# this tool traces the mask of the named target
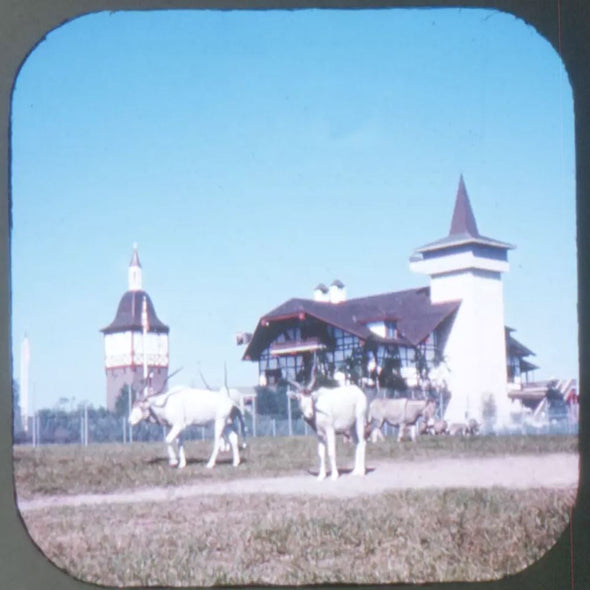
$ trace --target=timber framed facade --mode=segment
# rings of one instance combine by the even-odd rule
[[[315,363],[323,376],[334,378],[338,376],[365,386],[401,390],[416,389],[428,392],[446,390],[450,395],[444,418],[460,421],[472,417],[481,420],[484,404],[491,396],[496,406],[499,424],[507,424],[510,418],[511,402],[507,393],[530,383],[529,375],[538,367],[527,359],[535,354],[511,335],[514,330],[505,326],[502,275],[509,270],[508,253],[513,245],[480,235],[462,176],[459,182],[449,235],[416,249],[410,258],[410,270],[430,276],[430,286],[347,300],[343,284],[336,279],[328,288],[322,283],[315,288],[312,299],[292,298],[263,316],[249,340],[243,359],[258,362],[259,384],[273,386],[284,380],[308,383]]]
[[[340,372],[358,382],[387,387],[401,378],[410,386],[420,386],[433,370],[442,365],[444,344],[459,302],[431,305],[428,287],[342,301],[338,303],[303,299],[291,299],[261,318],[244,355],[244,360],[258,361],[260,383],[272,386],[282,380],[294,380],[303,383],[310,379],[314,360],[319,363],[323,374],[333,377]]]

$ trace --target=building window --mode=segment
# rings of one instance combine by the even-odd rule
[[[281,378],[281,373],[282,375],[281,369],[270,369],[265,371],[266,381],[268,386],[273,386],[277,385]]]
[[[386,321],[385,324],[385,337],[388,339],[396,339],[398,336],[397,326],[397,322],[395,321]]]

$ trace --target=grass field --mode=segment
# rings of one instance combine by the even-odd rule
[[[142,504],[63,508],[23,514],[31,536],[54,563],[78,578],[106,585],[182,585],[358,583],[413,582],[493,579],[525,568],[550,548],[567,525],[573,492],[535,490],[520,492],[496,489],[480,490],[407,491],[384,494],[373,498],[325,499],[308,497],[236,496],[185,499],[179,504]]]
[[[315,438],[305,437],[250,439],[238,470],[231,468],[229,454],[221,455],[216,468],[212,470],[204,469],[211,450],[211,441],[190,441],[186,443],[187,467],[183,470],[171,469],[168,465],[164,443],[104,444],[82,447],[78,445],[62,445],[34,447],[17,446],[14,450],[14,473],[17,492],[20,498],[29,498],[40,495],[102,493],[148,486],[174,486],[182,484],[243,477],[278,476],[304,472],[317,468],[318,461]],[[577,436],[536,436],[484,437],[472,438],[446,437],[421,437],[416,444],[408,441],[398,444],[392,437],[377,445],[367,444],[367,464],[376,459],[411,460],[431,458],[529,454],[539,454],[553,452],[577,452]],[[337,449],[338,462],[342,464],[352,464],[354,449],[339,439]]]
[[[277,496],[260,494],[188,497],[171,502],[150,502],[45,508],[21,513],[32,538],[57,566],[85,581],[118,586],[196,586],[246,584],[387,583],[493,579],[522,570],[548,550],[567,526],[576,490],[542,489],[518,490],[491,488],[390,491],[368,497],[336,498],[293,494]],[[15,448],[15,481],[19,497],[40,497],[57,494],[100,493],[157,486],[172,486],[245,478],[301,474],[317,468],[316,445],[312,437],[251,440],[242,465],[235,470],[227,458],[212,471],[205,468],[211,443],[198,441],[187,445],[188,466],[181,471],[168,468],[163,444],[105,445],[67,447]],[[577,452],[577,437],[481,437],[470,439],[422,438],[415,443],[368,445],[368,461],[434,458]],[[339,443],[339,464],[352,465],[353,448]]]

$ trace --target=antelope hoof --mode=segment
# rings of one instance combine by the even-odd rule
[[[326,477],[326,473],[319,473],[318,478],[317,476],[317,481],[323,481]]]
[[[233,467],[238,467],[240,465],[240,461],[235,461],[237,462],[233,462]]]
[[[353,476],[362,477],[365,475],[365,470],[355,469],[351,472]]]
[[[331,479],[334,481],[338,479],[339,475],[338,471],[335,471],[331,473]]]
[[[207,469],[212,469],[214,467],[215,463],[211,462],[208,462],[206,466]]]
[[[183,461],[178,463],[177,468],[180,469],[184,468],[186,465],[186,461]]]
[[[178,461],[176,460],[169,460],[169,465],[172,467],[177,467],[178,465]]]

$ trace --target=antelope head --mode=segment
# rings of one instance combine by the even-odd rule
[[[295,391],[288,391],[289,398],[297,400],[304,419],[309,420],[313,419],[315,411],[314,412],[312,393],[316,380],[315,374],[314,374],[310,383],[306,387],[293,380],[288,380],[288,382]]]
[[[150,415],[149,408],[149,402],[147,398],[139,398],[134,402],[129,415],[128,420],[129,424],[133,426],[139,423],[140,421],[148,419]]]

